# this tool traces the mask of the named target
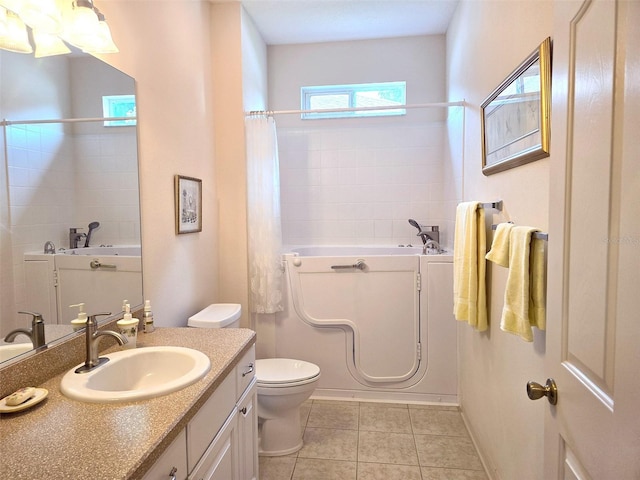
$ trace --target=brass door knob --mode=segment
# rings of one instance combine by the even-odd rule
[[[556,405],[558,400],[558,394],[557,387],[555,382],[552,378],[548,378],[545,386],[542,385],[536,382],[531,381],[527,383],[527,394],[530,399],[535,400],[539,399],[546,396],[550,404]]]

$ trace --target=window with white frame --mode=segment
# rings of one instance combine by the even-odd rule
[[[385,82],[383,83],[351,84],[339,85],[307,86],[301,88],[301,109],[305,111],[301,116],[302,119],[338,118],[403,115],[407,112],[402,108],[392,108],[406,105],[406,82]],[[379,110],[375,107],[386,107]]]
[[[105,120],[103,125],[108,127],[115,126],[136,126],[136,100],[135,95],[109,95],[102,97],[103,109],[103,115],[107,118],[118,118],[118,120]],[[132,117],[130,119],[126,117]]]

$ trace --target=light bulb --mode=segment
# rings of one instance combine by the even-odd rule
[[[6,11],[5,32],[0,38],[0,48],[17,53],[32,53],[33,49],[29,41],[25,24],[21,20],[13,11]]]

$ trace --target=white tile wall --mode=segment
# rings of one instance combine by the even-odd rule
[[[359,244],[377,245],[422,244],[415,228],[409,225],[408,219],[413,218],[422,224],[440,225],[442,246],[452,246],[453,220],[459,192],[450,164],[446,122],[405,125],[389,123],[346,128],[327,127],[328,120],[323,120],[321,126],[304,128],[278,128],[278,135],[281,181],[281,200],[283,231],[283,241],[286,245]]]
[[[33,251],[42,251],[45,242],[50,239],[58,247],[68,248],[68,232],[70,227],[83,228],[85,233],[90,222],[99,220],[101,229],[94,231],[91,244],[140,244],[140,221],[138,191],[137,142],[135,132],[128,134],[74,135],[66,131],[71,127],[58,124],[12,125],[7,127],[7,158],[9,181],[14,277],[16,288],[16,307],[24,310],[22,303],[27,299],[23,263],[23,253]]]

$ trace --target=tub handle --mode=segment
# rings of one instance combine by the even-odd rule
[[[335,265],[331,266],[331,269],[336,270],[349,269],[353,269],[364,270],[366,267],[364,260],[357,260],[355,264],[347,265]]]
[[[116,269],[116,265],[112,264],[103,264],[97,259],[94,260],[90,262],[90,266],[92,269],[105,268]]]

